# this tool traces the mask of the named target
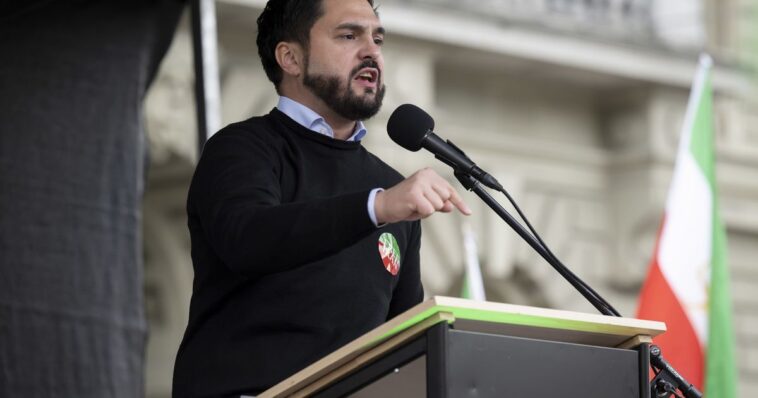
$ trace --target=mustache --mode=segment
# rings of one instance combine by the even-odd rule
[[[352,70],[350,74],[351,77],[355,76],[359,71],[365,68],[373,68],[377,70],[378,72],[378,76],[381,77],[381,71],[377,62],[371,59],[367,59],[363,61]]]

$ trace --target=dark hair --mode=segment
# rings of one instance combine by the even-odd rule
[[[258,33],[256,42],[263,67],[269,80],[278,88],[283,76],[282,70],[276,61],[275,52],[276,46],[283,41],[292,41],[298,43],[307,51],[309,47],[310,31],[317,20],[324,15],[323,0],[269,0],[261,14],[257,19]],[[373,7],[373,0],[367,0],[369,4]]]

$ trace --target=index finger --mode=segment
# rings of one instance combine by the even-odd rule
[[[451,186],[449,189],[450,195],[449,200],[459,211],[465,215],[471,215],[472,213],[471,209],[468,206],[458,194]]]

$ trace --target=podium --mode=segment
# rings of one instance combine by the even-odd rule
[[[649,345],[653,337],[665,331],[665,325],[659,322],[444,297],[434,297],[421,303],[291,376],[258,396],[262,398],[283,397],[347,397],[364,398],[387,397],[399,398],[524,397],[584,397],[649,398]]]

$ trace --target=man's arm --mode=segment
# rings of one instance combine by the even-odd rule
[[[366,206],[370,191],[350,193],[306,202],[282,203],[280,176],[280,161],[270,144],[247,132],[227,131],[212,138],[206,145],[195,175],[190,193],[194,210],[215,253],[234,271],[252,276],[287,270],[330,255],[352,244],[373,231],[376,227],[369,217]],[[457,207],[466,214],[471,213],[449,184],[430,169],[424,169],[394,186],[376,195],[375,208],[378,222],[382,224],[426,217],[438,210],[448,212]]]
[[[190,212],[194,212],[212,249],[233,271],[252,276],[282,271],[325,257],[355,242],[375,229],[367,213],[366,204],[370,191],[352,193],[306,202],[282,203],[280,176],[281,161],[271,144],[248,132],[227,130],[214,136],[206,145],[197,168],[190,193]]]

